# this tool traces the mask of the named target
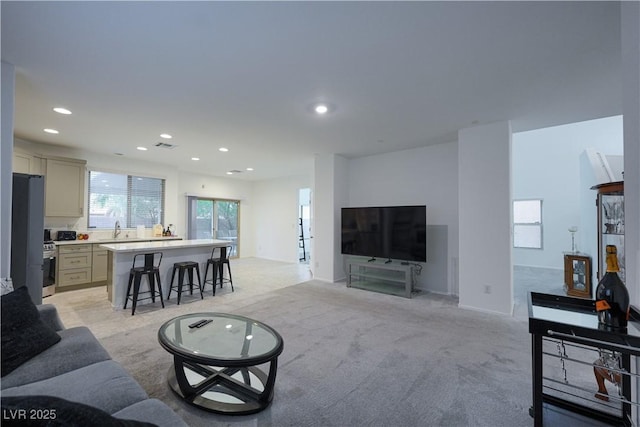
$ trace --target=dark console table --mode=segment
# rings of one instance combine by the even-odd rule
[[[627,333],[606,331],[599,327],[594,300],[531,292],[529,298],[529,331],[532,337],[532,363],[533,405],[530,411],[536,427],[543,425],[544,405],[551,406],[612,425],[632,426],[632,408],[639,405],[636,399],[632,398],[632,381],[637,381],[639,377],[632,367],[632,360],[640,355],[640,314],[636,308],[632,307]],[[621,380],[619,388],[610,382],[606,382],[609,393],[608,401],[596,398],[597,385],[593,371],[594,361],[602,352],[616,356],[617,367],[610,371],[620,375]],[[576,376],[568,375],[568,370],[572,370]],[[554,378],[547,371],[559,374]]]

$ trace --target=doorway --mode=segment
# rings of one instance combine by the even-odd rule
[[[232,250],[230,255],[235,257],[239,256],[239,208],[240,202],[236,200],[229,200],[197,197],[195,196],[188,196],[188,239],[218,239],[231,241]]]
[[[309,264],[311,257],[311,245],[310,239],[312,238],[311,233],[311,188],[303,188],[299,190],[298,217],[298,247],[299,261],[300,263]]]

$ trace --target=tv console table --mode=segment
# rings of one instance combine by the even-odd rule
[[[352,287],[367,290],[379,292],[411,298],[413,287],[413,273],[414,267],[411,263],[404,264],[398,261],[387,262],[379,260],[369,261],[365,259],[347,259],[347,287]]]

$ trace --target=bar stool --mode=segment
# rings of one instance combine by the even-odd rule
[[[138,301],[146,299],[151,299],[155,304],[155,298],[157,294],[164,309],[164,305],[162,293],[162,288],[159,271],[160,264],[163,256],[162,252],[153,252],[155,253],[136,254],[133,259],[132,267],[130,270],[126,296],[124,304],[124,309],[126,309],[128,301],[132,300],[132,315],[134,315]],[[149,291],[140,292],[140,287],[142,276],[146,276],[149,284]],[[139,257],[143,257],[144,263],[140,265],[142,261],[138,262]],[[140,297],[141,294],[150,294],[145,297]],[[133,295],[130,294],[133,283]],[[156,280],[158,289],[156,291]]]
[[[174,263],[173,268],[171,281],[171,285],[168,292],[167,300],[169,300],[172,289],[176,289],[178,295],[177,300],[177,304],[180,304],[183,285],[185,272],[188,274],[190,294],[193,295],[194,275],[194,269],[197,274],[198,282],[198,288],[201,295],[201,299],[203,299],[202,284],[200,277],[199,266],[197,262],[191,261],[185,261],[183,262],[178,262]],[[174,286],[174,282],[176,271],[178,271],[178,282],[177,286]]]
[[[207,261],[207,265],[205,271],[204,283],[203,288],[205,287],[207,283],[211,283],[213,288],[213,294],[215,297],[215,292],[216,284],[219,282],[221,289],[224,283],[229,283],[231,286],[232,292],[234,292],[230,267],[229,256],[232,250],[232,246],[227,246],[225,247],[214,247],[212,250],[211,256]],[[212,280],[207,280],[208,273],[210,264],[212,267]],[[224,279],[224,266],[226,263],[229,279]],[[219,274],[219,280],[217,279]]]

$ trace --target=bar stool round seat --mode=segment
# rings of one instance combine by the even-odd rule
[[[174,262],[172,273],[171,283],[166,300],[169,300],[172,290],[176,288],[177,294],[177,304],[180,304],[183,286],[188,285],[190,290],[190,294],[193,295],[194,277],[194,269],[196,273],[198,281],[198,290],[200,291],[201,299],[203,299],[202,284],[200,277],[199,264],[193,261]],[[174,286],[174,282],[176,271],[178,272],[178,284]],[[184,283],[185,272],[187,272],[189,283]]]
[[[162,286],[159,271],[160,264],[162,259],[162,252],[153,252],[155,253],[136,254],[133,259],[133,263],[130,272],[124,306],[126,310],[128,301],[132,300],[132,314],[134,316],[138,301],[147,299],[151,299],[153,303],[158,295],[163,309],[164,307],[162,292]],[[149,288],[149,290],[140,292],[141,281],[143,276],[146,276]]]

